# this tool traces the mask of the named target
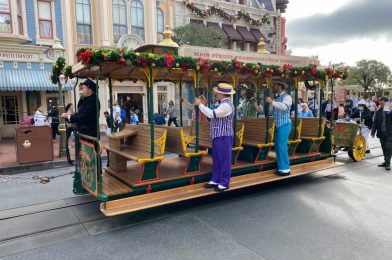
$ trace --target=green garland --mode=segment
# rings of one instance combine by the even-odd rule
[[[261,19],[255,19],[251,17],[249,13],[248,13],[243,10],[239,11],[236,15],[232,15],[224,11],[223,9],[216,6],[212,6],[207,9],[203,10],[199,8],[190,0],[184,0],[184,2],[185,6],[198,16],[198,17],[205,18],[209,17],[213,15],[217,15],[233,23],[241,19],[243,19],[252,26],[261,26],[265,24],[268,20],[269,18],[268,14],[264,15]]]
[[[61,57],[59,57],[56,62],[53,66],[50,78],[52,83],[54,84],[58,84],[59,81],[59,77],[63,72],[65,65],[65,58]]]
[[[297,67],[293,67],[289,64],[285,64],[284,66],[266,65],[259,63],[255,64],[251,63],[244,63],[236,60],[226,61],[219,61],[180,56],[171,56],[167,54],[161,55],[150,53],[141,53],[126,49],[97,49],[93,50],[89,48],[82,48],[77,51],[77,60],[86,66],[101,65],[107,63],[113,63],[122,64],[128,66],[162,68],[171,69],[175,68],[185,70],[196,70],[205,73],[212,71],[219,73],[233,73],[254,75],[266,78],[278,77],[305,80],[325,80],[329,78],[335,78],[346,79],[348,75],[347,68],[335,70],[329,68],[323,69],[319,69],[315,66]],[[72,76],[72,70],[67,67],[67,76]]]

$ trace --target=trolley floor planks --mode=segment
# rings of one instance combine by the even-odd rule
[[[169,204],[196,198],[217,194],[214,190],[204,188],[204,183],[200,183],[172,189],[122,199],[110,201],[105,203],[101,203],[100,208],[104,215],[109,216],[113,216],[126,213],[133,212]],[[342,165],[343,164],[334,162],[333,158],[329,158],[329,159],[296,165],[292,166],[292,175],[281,177],[274,175],[275,170],[259,172],[240,176],[232,177],[229,191],[262,184],[281,180],[316,172],[322,170],[335,167]]]

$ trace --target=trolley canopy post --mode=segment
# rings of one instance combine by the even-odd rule
[[[98,95],[99,91],[99,78],[101,74],[102,73],[99,73],[96,78],[96,110],[96,117],[97,127],[96,125],[97,131],[97,135],[96,137],[99,143],[100,140],[100,134],[99,117],[100,107]]]
[[[264,90],[264,100],[265,108],[266,126],[266,130],[265,128],[266,133],[266,137],[265,142],[266,144],[270,142],[270,132],[269,134],[270,123],[269,108],[270,108],[269,104],[266,103],[266,98],[269,97],[269,90],[271,86],[271,78],[266,77],[266,86]]]
[[[110,75],[109,77],[109,96],[110,94],[109,100],[109,104],[110,114],[112,125],[109,127],[111,127],[111,131],[112,133],[114,129],[113,128],[113,123],[114,125],[113,118],[113,103],[112,86],[112,79]]]
[[[234,126],[233,127],[234,131],[234,135],[236,135],[237,131],[237,115],[238,97],[238,90],[237,86],[238,82],[238,75],[235,71],[235,73],[229,74],[231,75],[233,87],[235,91],[235,94],[233,95],[234,109],[233,114],[234,112],[234,118],[233,122]],[[233,143],[233,147],[236,147],[237,145],[237,138],[234,138]]]
[[[299,83],[299,79],[300,78],[296,77],[294,79],[294,91],[295,95],[294,108],[294,140],[297,140],[298,134],[298,128],[297,130],[298,121],[297,123],[298,117],[298,93]]]
[[[319,82],[319,101],[318,99],[319,105],[319,125],[318,136],[321,136],[322,131],[321,126],[322,128],[322,116],[323,118],[322,104],[323,94],[324,82],[325,81],[321,80]],[[315,100],[315,104],[316,106],[316,102]]]
[[[195,152],[199,152],[199,112],[200,114],[199,107],[197,106],[194,107],[195,111],[195,137],[196,135],[195,144]],[[194,94],[195,98],[198,98],[197,94],[199,93],[200,74],[199,70],[195,70],[192,75],[193,75],[194,85]]]
[[[180,126],[183,127],[183,103],[180,99]],[[178,82],[179,86],[179,94],[180,98],[184,98],[183,97],[182,81],[181,80]]]

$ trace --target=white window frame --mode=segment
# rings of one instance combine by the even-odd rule
[[[133,0],[131,1],[130,10],[130,14],[131,32],[134,34],[139,36],[139,37],[141,36],[137,34],[132,31],[132,29],[133,27],[138,28],[143,28],[144,35],[141,37],[144,42],[146,38],[146,32],[145,15],[145,8],[144,1],[140,0]],[[134,2],[138,2],[142,5],[143,9],[141,10],[143,10],[142,15],[143,13],[143,27],[135,26],[132,23],[132,5]]]
[[[75,17],[75,24],[74,24],[76,39],[76,43],[79,45],[93,45],[94,43],[94,34],[93,21],[93,17],[92,2],[91,0],[87,0],[89,1],[90,13],[90,25],[91,31],[90,29],[91,37],[91,42],[87,43],[79,43],[78,39],[77,30],[78,25],[77,18],[76,8],[77,4],[75,0],[74,4],[74,10],[73,10]]]
[[[34,0],[35,21],[36,35],[36,40],[37,44],[52,46],[54,42],[54,41],[57,37],[56,19],[55,10],[55,4],[54,0]],[[51,6],[52,29],[52,38],[48,39],[49,38],[42,38],[40,37],[39,26],[39,19],[38,14],[39,16],[38,5],[38,1],[43,1],[50,2]]]
[[[157,7],[157,11],[156,9],[157,15],[157,38],[159,41],[159,36],[162,35],[162,40],[163,38],[163,33],[165,30],[165,14],[162,9],[163,8]],[[163,29],[162,27],[162,32],[159,31],[159,25],[158,27],[159,23],[158,14],[159,10],[162,14],[162,23]]]
[[[126,34],[123,35],[125,35],[129,33],[130,29],[128,17],[130,17],[129,12],[128,14],[129,7],[128,9],[128,4],[126,0],[121,0],[124,2],[125,12],[126,17],[125,24],[116,24],[113,22],[114,8],[113,9],[114,4],[114,0],[112,2],[112,25],[113,39],[113,43],[117,44],[118,40],[118,38],[116,42],[115,36],[115,32],[114,28],[116,25],[119,26],[126,26],[127,30],[126,29]]]

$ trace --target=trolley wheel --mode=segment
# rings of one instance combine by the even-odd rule
[[[366,143],[365,138],[361,135],[357,135],[354,139],[353,143],[353,147],[350,149],[348,153],[351,159],[357,162],[358,161],[362,160],[364,158],[366,151]]]

